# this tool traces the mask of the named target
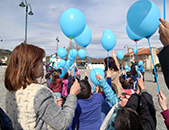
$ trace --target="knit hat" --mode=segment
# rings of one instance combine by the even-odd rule
[[[124,92],[122,93],[125,93],[129,95],[134,94],[136,90],[132,89],[122,89],[124,88],[120,89]]]

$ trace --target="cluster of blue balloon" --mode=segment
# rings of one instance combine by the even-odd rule
[[[61,68],[61,69],[64,68],[63,70],[65,71],[62,71],[62,75],[59,77],[63,77],[69,68],[70,72],[72,70],[72,66],[74,62],[73,62],[74,60],[77,56],[78,53],[78,55],[82,60],[86,55],[86,51],[84,49],[80,49],[77,53],[77,51],[78,50],[72,49],[69,51],[68,60],[66,61],[63,59],[59,61],[61,62],[56,62],[54,66],[57,66],[56,69]],[[59,48],[57,52],[58,56],[62,58],[66,58],[65,57],[67,54],[67,52],[65,48]]]
[[[156,4],[155,5],[152,1],[146,0],[142,0],[138,1],[133,4],[132,4],[127,13],[127,22],[129,27],[134,33],[135,34],[141,37],[147,38],[148,41],[151,54],[152,62],[154,67],[154,62],[152,54],[150,42],[149,40],[150,38],[156,31],[157,30],[160,23],[159,18],[161,18],[160,10],[159,9]],[[155,76],[157,81],[158,91],[160,94],[160,91],[157,77],[156,70],[155,72]],[[132,37],[131,39],[133,39]]]
[[[128,65],[125,65],[124,69],[125,67],[125,72],[127,72],[131,71],[131,69]]]

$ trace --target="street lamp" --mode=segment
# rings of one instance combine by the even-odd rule
[[[0,41],[3,42],[2,38],[0,37],[1,40]]]
[[[129,53],[129,47],[126,43],[124,47],[125,48],[127,48],[127,53]],[[129,57],[129,61],[127,59],[127,66],[128,64],[128,63],[130,60],[130,55]]]
[[[58,36],[56,36],[57,46],[57,47],[56,54],[58,50],[58,44],[59,40]],[[58,59],[58,54],[57,56],[57,61]]]
[[[58,49],[58,45],[59,39],[57,35],[56,39],[57,43],[57,51]]]
[[[124,48],[127,48],[127,53],[129,53],[129,48],[127,44],[125,44]]]
[[[30,4],[28,4],[26,0],[25,1],[25,5],[23,1],[23,0],[22,1],[19,5],[21,7],[25,7],[26,5],[26,13],[25,26],[25,42],[23,43],[27,43],[27,18],[28,14],[31,15],[33,15],[32,9]],[[28,11],[28,5],[30,8],[29,14]]]

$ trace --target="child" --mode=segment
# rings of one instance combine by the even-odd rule
[[[102,103],[104,100],[104,96],[98,93],[96,93],[92,94],[91,89],[91,87],[88,81],[86,80],[82,80],[79,82],[81,87],[81,91],[78,96],[81,99],[78,99],[76,108],[75,113],[75,115],[73,119],[72,124],[70,127],[70,129],[74,129],[76,125],[78,130],[97,130],[99,129],[101,124],[102,124],[101,111],[101,107]]]
[[[53,92],[54,95],[56,99],[61,98],[61,92],[62,90],[61,83],[63,80],[64,79],[59,77],[60,73],[59,73],[55,71],[52,73],[52,80],[50,84],[50,88]]]

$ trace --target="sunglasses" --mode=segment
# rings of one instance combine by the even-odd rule
[[[121,97],[124,98],[129,99],[131,97],[127,97],[127,95],[130,96],[128,94],[124,93],[122,93]]]

